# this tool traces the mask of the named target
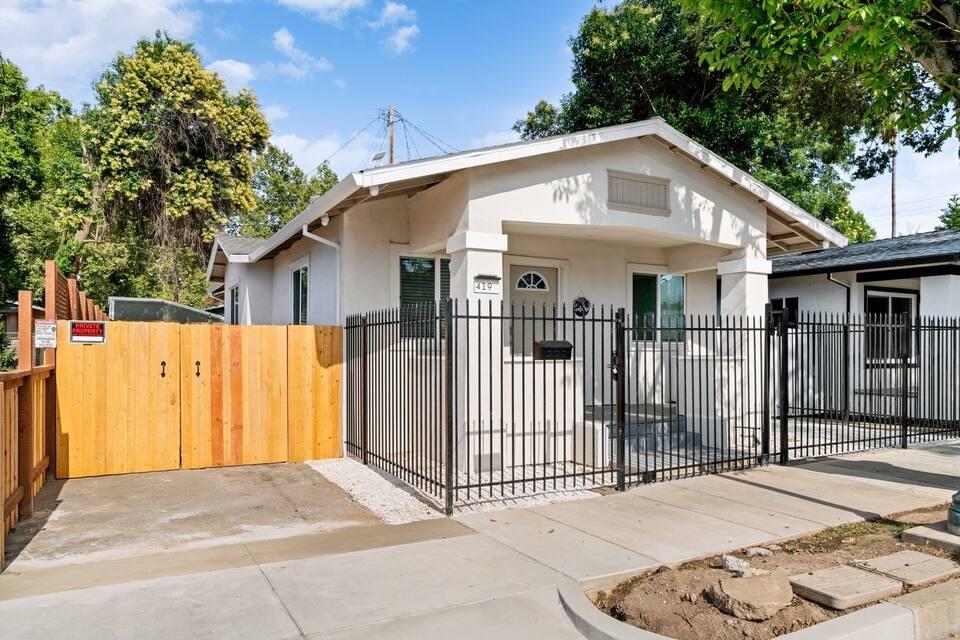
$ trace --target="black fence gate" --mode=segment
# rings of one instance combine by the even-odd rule
[[[875,316],[790,315],[768,311],[766,318],[686,316],[671,319],[632,317],[622,309],[518,308],[454,301],[373,312],[348,318],[346,329],[346,452],[401,479],[448,513],[457,505],[554,492],[574,492],[747,468],[752,466],[960,436],[960,372],[956,366],[960,336],[958,320]]]

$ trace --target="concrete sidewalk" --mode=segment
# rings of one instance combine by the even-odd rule
[[[38,637],[48,633],[75,638],[141,638],[218,637],[270,639],[301,638],[551,638],[581,638],[559,606],[554,587],[572,581],[595,585],[654,566],[808,534],[828,526],[943,504],[960,486],[960,444],[925,449],[888,450],[790,467],[773,467],[639,487],[624,493],[534,508],[476,514],[397,527],[375,526],[197,551],[192,559],[183,552],[96,564],[33,570],[0,575],[0,613],[3,638]]]

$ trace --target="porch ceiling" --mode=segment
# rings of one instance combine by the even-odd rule
[[[783,215],[767,209],[767,256],[773,256],[800,251],[805,251],[822,248],[822,240],[808,230],[802,223],[788,220]]]
[[[586,239],[640,247],[662,249],[687,245],[695,243],[688,239],[681,239],[652,233],[648,230],[601,226],[565,225],[530,223],[503,222],[503,232],[509,235],[514,234],[536,237],[558,237],[582,240]]]

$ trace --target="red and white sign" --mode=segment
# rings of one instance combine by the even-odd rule
[[[70,343],[95,344],[101,344],[105,342],[105,333],[106,323],[98,321],[71,321],[70,326]]]

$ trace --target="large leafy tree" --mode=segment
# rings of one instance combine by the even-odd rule
[[[253,188],[257,203],[253,209],[240,213],[230,226],[230,230],[247,236],[267,237],[273,234],[308,205],[312,196],[321,195],[337,184],[338,178],[326,162],[309,175],[299,168],[289,153],[271,144],[267,144],[266,149],[254,157]]]
[[[956,0],[772,0],[758,3],[752,0],[681,0],[685,9],[704,15],[708,46],[701,56],[713,69],[726,74],[724,88],[756,89],[785,76],[793,78],[793,101],[799,115],[805,116],[835,138],[857,133],[866,137],[867,149],[858,159],[858,176],[869,177],[887,168],[895,154],[895,141],[927,153],[938,150],[950,133],[958,131],[956,118],[960,87],[960,6]]]
[[[785,88],[773,82],[745,92],[723,91],[724,75],[711,71],[699,61],[706,26],[695,13],[683,13],[675,0],[627,0],[608,10],[597,7],[588,13],[570,44],[574,57],[572,76],[574,90],[563,97],[558,107],[542,101],[513,127],[526,139],[552,134],[599,127],[660,116],[676,128],[750,172],[827,222],[860,217],[860,227],[870,227],[848,204],[849,186],[837,169],[854,149],[852,142],[839,143],[818,137],[815,132],[801,127],[778,107]],[[863,236],[857,231],[852,239]]]
[[[199,305],[203,298],[202,257],[213,236],[224,227],[230,217],[255,207],[252,153],[263,150],[270,130],[253,94],[245,90],[231,95],[220,78],[204,68],[194,47],[160,35],[138,43],[131,55],[120,55],[96,84],[97,104],[85,118],[85,133],[95,169],[96,204],[113,237],[149,238],[154,248],[152,266],[158,277],[162,296]]]

